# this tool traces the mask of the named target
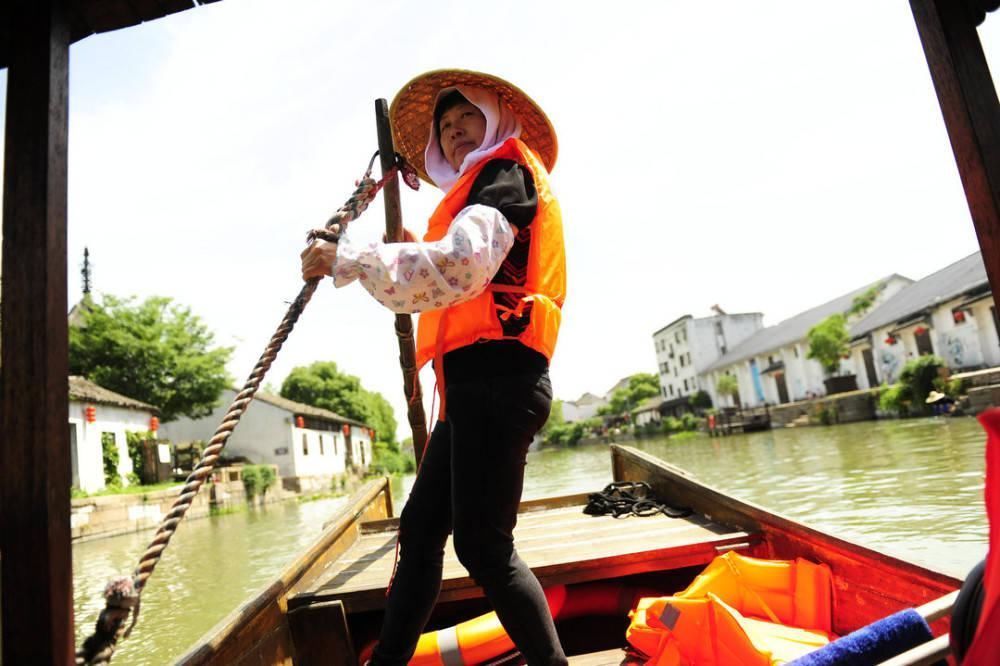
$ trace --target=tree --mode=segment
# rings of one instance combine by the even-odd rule
[[[550,412],[546,422],[538,433],[544,440],[553,428],[557,428],[565,423],[563,408],[563,402],[557,399],[552,401]]]
[[[849,353],[849,335],[846,323],[846,318],[843,314],[837,313],[828,317],[810,329],[807,335],[809,346],[806,357],[818,361],[827,375],[832,376],[839,371],[841,359]]]
[[[724,374],[716,381],[716,392],[721,396],[729,396],[735,399],[739,392],[739,386],[737,378],[735,376],[728,374]]]
[[[306,367],[301,366],[294,368],[282,384],[280,395],[288,399],[326,409],[341,415],[367,423],[375,429],[377,439],[391,445],[396,451],[396,422],[391,405],[381,394],[363,389],[360,378],[340,372],[336,363],[331,361],[317,361]]]
[[[220,393],[233,382],[225,368],[232,352],[232,347],[213,347],[214,336],[195,314],[166,297],[152,297],[137,305],[132,297],[123,299],[105,294],[100,304],[90,301],[80,310],[80,321],[69,329],[69,364],[71,373],[81,375],[106,388],[157,407],[164,422],[183,416],[198,418],[209,415],[217,405]]]
[[[629,377],[627,385],[616,390],[612,395],[609,403],[598,410],[598,414],[607,415],[621,415],[629,413],[638,406],[646,399],[660,394],[659,380],[656,375],[649,373],[637,373]]]

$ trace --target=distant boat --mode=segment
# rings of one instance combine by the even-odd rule
[[[729,551],[762,558],[791,559],[798,557],[830,566],[833,577],[833,631],[840,636],[902,609],[923,605],[957,590],[962,581],[947,574],[879,552],[794,521],[706,486],[685,472],[632,447],[611,446],[611,475],[615,481],[644,481],[668,504],[692,508],[692,515],[675,519],[662,515],[621,519],[583,514],[587,493],[522,502],[515,538],[517,549],[545,587],[593,585],[599,581],[613,585],[660,589],[666,595],[682,589],[718,554]],[[392,517],[388,480],[367,483],[328,526],[318,540],[260,595],[241,606],[201,639],[177,662],[183,666],[249,664],[358,664],[358,655],[377,638],[385,603],[386,587],[393,567],[398,519]],[[573,664],[619,664],[623,658],[625,608],[619,617],[576,617],[557,624]],[[448,627],[488,611],[483,594],[460,565],[448,541],[442,589],[429,629]],[[943,618],[931,624],[935,634],[947,634],[948,620]]]

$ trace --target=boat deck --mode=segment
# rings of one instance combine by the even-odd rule
[[[697,515],[676,519],[662,515],[616,519],[609,516],[592,516],[582,513],[586,494],[523,504],[515,532],[515,543],[519,554],[531,568],[544,586],[573,583],[652,571],[708,564],[718,553],[735,548],[747,548],[759,541],[759,535],[730,529]],[[289,609],[330,601],[340,601],[347,613],[384,608],[386,587],[394,565],[398,518],[362,523],[361,536],[306,588],[289,598]],[[483,596],[481,591],[458,561],[449,538],[445,554],[441,602]]]

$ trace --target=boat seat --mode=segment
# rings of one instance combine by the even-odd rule
[[[760,535],[731,529],[699,515],[673,519],[663,515],[617,519],[607,516],[592,516],[582,513],[586,494],[556,501],[529,503],[520,515],[514,536],[518,552],[545,586],[590,581],[652,571],[662,571],[707,564],[722,552],[736,548],[744,552],[761,541]],[[346,613],[384,609],[386,588],[394,566],[398,518],[362,524],[361,535],[340,558],[330,563],[326,571],[289,598],[289,610],[336,601],[342,604]],[[446,546],[442,589],[439,603],[482,596],[482,592],[459,563],[450,540]]]

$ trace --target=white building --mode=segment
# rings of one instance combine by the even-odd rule
[[[563,420],[568,423],[584,421],[595,416],[599,408],[604,405],[608,404],[607,400],[599,396],[586,392],[578,399],[574,401],[563,401]]]
[[[873,312],[914,281],[907,278],[893,274],[769,327],[763,328],[733,348],[705,369],[702,380],[715,405],[730,405],[728,400],[721,400],[715,389],[716,383],[722,374],[735,375],[739,388],[737,403],[746,406],[787,403],[825,394],[824,380],[826,376],[818,361],[805,358],[808,348],[807,336],[810,329],[831,315],[838,313],[847,314],[856,299],[877,286],[879,291],[869,312]],[[850,372],[856,368],[850,359],[844,361],[843,368]]]
[[[86,492],[94,492],[105,488],[103,457],[103,442],[107,441],[118,451],[117,471],[124,482],[128,474],[134,472],[127,446],[126,432],[145,432],[153,430],[156,435],[153,419],[158,413],[157,408],[106,389],[79,376],[69,376],[69,420],[72,475],[72,485]]]
[[[309,492],[329,489],[332,478],[348,470],[365,471],[372,462],[372,434],[368,425],[327,410],[285,399],[259,390],[228,440],[225,452],[228,457],[243,457],[255,464],[273,464],[277,466],[285,487],[296,492]],[[161,435],[177,443],[210,440],[237,393],[234,388],[223,392],[220,406],[209,416],[196,420],[185,418],[163,425]]]
[[[763,327],[761,313],[723,314],[696,319],[691,315],[684,315],[653,334],[663,407],[669,411],[673,405],[681,411],[686,410],[690,396],[700,390],[708,390],[699,377],[705,370],[731,349],[750,337]]]
[[[981,254],[976,252],[908,286],[851,327],[852,349],[851,355],[861,388],[897,382],[900,370],[909,359],[925,354],[935,354],[943,358],[953,372],[1000,366],[1000,325]]]

